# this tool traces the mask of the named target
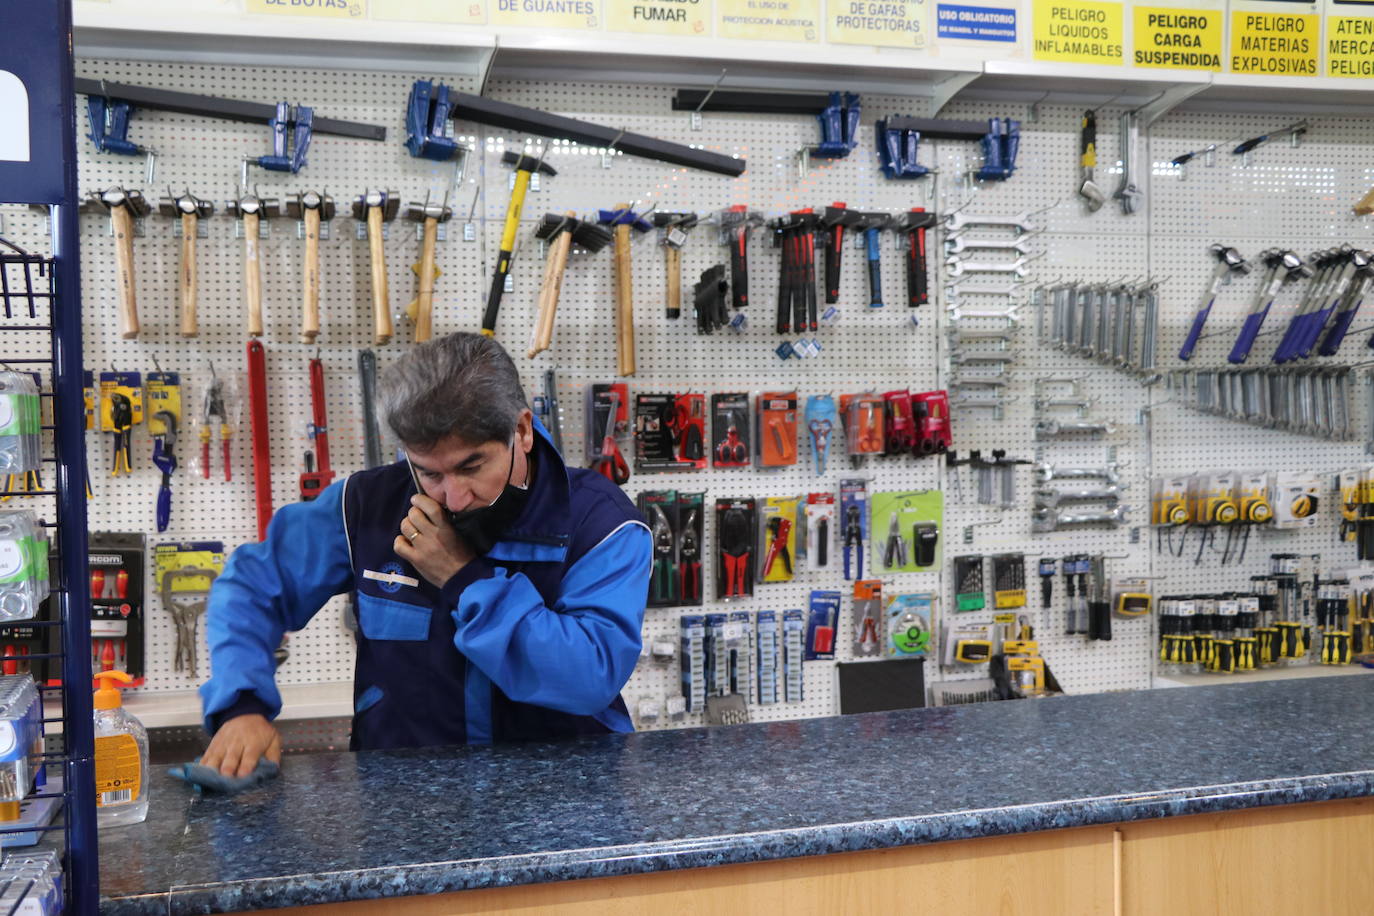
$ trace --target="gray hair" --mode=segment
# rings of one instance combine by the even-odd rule
[[[520,413],[528,406],[517,370],[509,355],[494,339],[474,333],[459,332],[418,345],[384,372],[381,382],[381,407],[386,422],[402,444],[427,450],[451,435],[473,446],[496,440],[504,443],[513,436]]]

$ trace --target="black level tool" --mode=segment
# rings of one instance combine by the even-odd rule
[[[277,114],[277,106],[272,104],[220,98],[78,77],[73,81],[76,93],[125,101],[139,108],[244,122],[266,123]],[[375,141],[385,141],[387,133],[386,127],[314,116],[311,121],[312,132]]]
[[[508,103],[477,95],[456,92],[451,94],[453,118],[508,129],[518,134],[531,133],[539,136],[567,140],[595,148],[612,149],[619,152],[733,177],[742,175],[748,165],[744,159],[692,147]]]

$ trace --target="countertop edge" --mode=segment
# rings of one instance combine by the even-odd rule
[[[173,886],[167,893],[101,900],[101,913],[110,916],[142,916],[149,913],[198,914],[388,898],[745,863],[915,845],[1279,805],[1374,796],[1374,769],[1353,772],[1246,782],[887,819],[637,845],[594,848],[474,860],[461,860],[201,885]]]

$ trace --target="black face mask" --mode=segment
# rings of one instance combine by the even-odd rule
[[[512,437],[511,446],[511,462],[506,483],[501,493],[490,504],[460,512],[446,511],[449,520],[456,533],[479,555],[486,555],[504,533],[519,517],[527,505],[530,493],[529,485],[522,488],[512,484],[509,479],[513,473],[515,442]],[[533,465],[531,460],[530,469],[530,483],[533,475]]]

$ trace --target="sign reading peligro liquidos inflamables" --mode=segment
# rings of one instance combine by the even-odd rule
[[[1238,73],[1289,76],[1316,76],[1319,72],[1321,18],[1316,12],[1316,0],[1234,0],[1231,7],[1231,29],[1229,55],[1229,70]]]
[[[1102,64],[1122,64],[1124,43],[1123,4],[1115,2],[1095,2],[1091,0],[1035,0],[1033,10],[1033,57],[1039,60]]]

